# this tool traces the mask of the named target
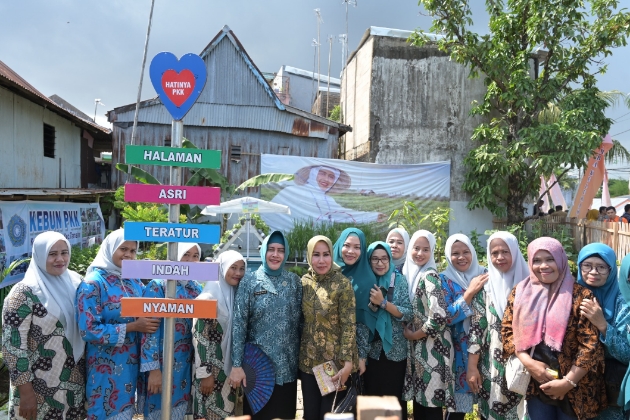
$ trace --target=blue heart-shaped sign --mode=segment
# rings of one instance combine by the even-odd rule
[[[152,83],[162,102],[172,116],[174,120],[181,120],[187,113],[196,101],[204,87],[207,79],[207,72],[204,61],[197,55],[190,53],[183,56],[178,60],[176,56],[169,52],[161,52],[154,57],[150,66],[150,76]]]

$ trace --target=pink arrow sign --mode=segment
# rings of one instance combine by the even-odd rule
[[[211,205],[216,205],[220,204],[220,188],[212,187],[200,187],[180,186],[158,185],[136,184],[125,184],[125,201],[130,202],[146,202],[151,203],[174,204]]]
[[[181,280],[195,280],[200,282],[215,281],[219,280],[219,263],[185,262],[165,261],[157,260],[123,260],[122,267],[122,278],[156,279]]]

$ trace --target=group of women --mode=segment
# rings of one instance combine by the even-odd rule
[[[627,337],[630,318],[630,257],[624,258],[618,274],[615,252],[604,244],[589,244],[579,252],[577,282],[571,274],[568,258],[559,241],[544,237],[529,243],[526,262],[516,238],[508,232],[496,232],[487,241],[487,268],[480,265],[475,249],[466,235],[454,234],[445,243],[446,269],[440,273],[434,257],[436,242],[432,233],[421,229],[411,236],[403,229],[392,229],[385,240],[367,244],[361,229],[345,229],[335,243],[325,236],[313,236],[307,247],[308,272],[301,279],[284,268],[290,250],[285,236],[279,230],[270,234],[261,245],[261,268],[246,274],[246,260],[233,250],[219,256],[220,278],[218,282],[177,281],[178,299],[217,299],[217,319],[176,319],[171,419],[180,420],[189,412],[197,419],[221,419],[234,413],[238,387],[256,379],[244,367],[246,343],[255,345],[269,357],[275,370],[275,384],[268,402],[255,415],[245,398],[243,411],[256,419],[295,418],[297,381],[301,381],[305,419],[320,419],[345,397],[347,387],[362,382],[365,395],[391,395],[398,398],[403,409],[412,401],[414,419],[463,419],[476,403],[483,419],[622,419],[630,404],[630,377],[615,386],[630,362],[630,344]],[[33,256],[24,280],[14,287],[4,303],[2,347],[11,378],[10,417],[29,419],[130,419],[139,412],[147,419],[161,418],[163,324],[160,319],[122,317],[121,297],[165,297],[165,281],[121,278],[122,260],[135,258],[138,243],[124,240],[122,229],[106,237],[84,280],[68,268],[71,247],[63,235],[51,231],[38,235],[33,244]],[[531,375],[526,397],[508,390],[506,367],[509,357],[517,358]],[[337,391],[322,396],[313,368],[332,361],[336,368],[330,374]],[[178,260],[193,262],[201,258],[198,244],[179,244]]]

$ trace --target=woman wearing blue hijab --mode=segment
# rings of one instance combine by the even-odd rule
[[[591,290],[596,298],[592,301],[585,299],[581,307],[582,314],[596,326],[600,333],[600,340],[604,345],[606,361],[605,360],[606,378],[611,370],[626,369],[619,365],[627,366],[630,361],[630,344],[627,339],[626,325],[630,322],[630,307],[626,304],[622,295],[617,280],[616,254],[609,246],[599,243],[593,243],[583,247],[578,256],[578,278],[577,283]],[[598,415],[595,419],[602,420],[610,420],[623,419],[622,407],[615,406],[616,396],[608,392],[609,407]],[[622,266],[622,278],[627,279],[628,272],[624,273]],[[630,264],[626,264],[626,268],[630,267]]]
[[[374,318],[373,312],[367,306],[370,299],[370,290],[376,282],[376,277],[371,269],[367,254],[367,247],[364,233],[360,230],[356,228],[346,228],[340,235],[333,248],[333,255],[334,261],[342,270],[342,274],[350,280],[355,294],[356,310],[357,336],[357,342],[359,362],[359,371],[361,375],[365,372],[369,347],[367,339],[367,335],[365,335],[366,342],[360,342],[359,330],[368,330],[368,321]]]
[[[402,397],[403,388],[407,362],[407,341],[403,335],[404,325],[413,319],[413,311],[409,297],[409,287],[404,275],[396,271],[389,245],[381,241],[372,243],[368,248],[367,256],[376,280],[369,291],[370,313],[366,318],[367,328],[357,330],[359,343],[368,343],[368,360],[364,380],[366,394],[379,396],[392,395],[397,397],[402,407],[406,408],[406,402]],[[405,418],[407,413],[405,408],[403,412]]]
[[[256,344],[273,362],[276,378],[276,383],[270,399],[260,411],[253,415],[248,403],[244,399],[244,414],[251,414],[253,420],[265,420],[275,418],[294,418],[296,409],[298,363],[300,340],[299,331],[302,295],[302,282],[296,274],[283,270],[289,253],[288,243],[281,232],[275,231],[263,241],[260,252],[262,264],[255,272],[247,273],[239,285],[235,297],[232,331],[232,369],[229,380],[232,386],[247,385],[247,378],[242,367],[245,343]]]

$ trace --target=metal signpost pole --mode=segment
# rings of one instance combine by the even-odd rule
[[[174,352],[174,332],[175,318],[165,318],[164,321],[162,385],[162,397],[161,420],[171,420]],[[172,147],[181,147],[183,135],[183,120],[173,120],[172,125]],[[177,166],[170,166],[170,185],[177,186],[182,186],[182,181],[181,176],[182,168]],[[179,223],[180,209],[180,204],[169,204],[169,223]],[[176,298],[176,290],[177,282],[174,280],[166,280],[166,298]],[[178,244],[174,242],[168,242],[167,259],[171,261],[177,261],[177,254]]]

